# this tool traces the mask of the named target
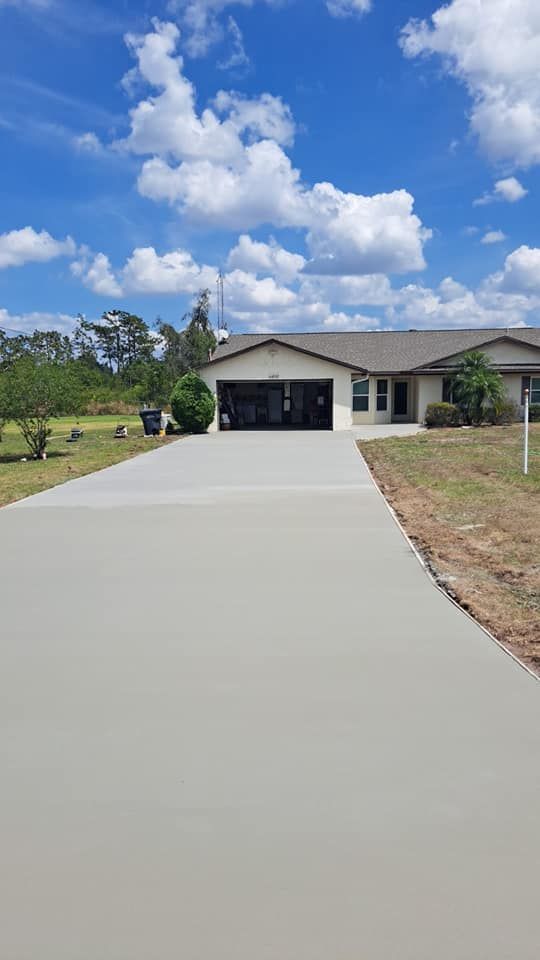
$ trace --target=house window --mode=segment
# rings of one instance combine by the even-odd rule
[[[353,412],[368,412],[369,408],[369,380],[364,380],[353,382]]]
[[[388,407],[388,379],[377,379],[377,411],[380,412],[387,411]]]
[[[525,402],[525,390],[529,389],[529,400],[530,404],[540,404],[540,377],[523,376],[522,379],[522,406]]]
[[[443,377],[442,386],[442,401],[446,403],[454,403],[453,388],[453,377]]]

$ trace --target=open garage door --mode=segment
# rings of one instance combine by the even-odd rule
[[[333,380],[314,380],[288,381],[268,380],[264,381],[218,381],[217,388],[221,429],[266,429],[333,430]]]

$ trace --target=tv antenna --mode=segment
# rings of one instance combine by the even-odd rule
[[[217,316],[218,320],[217,324],[218,334],[217,338],[219,344],[226,342],[230,336],[225,318],[224,301],[224,277],[221,268],[217,278]]]

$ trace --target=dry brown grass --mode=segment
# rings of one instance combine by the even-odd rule
[[[521,471],[523,427],[519,425],[463,430],[434,430],[416,437],[363,442],[359,446],[383,491],[412,539],[419,547],[438,579],[455,599],[521,659],[540,672],[540,424],[532,424],[530,434],[530,474],[525,478]]]

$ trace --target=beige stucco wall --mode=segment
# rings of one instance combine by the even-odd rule
[[[352,424],[351,410],[352,406],[351,370],[328,361],[312,357],[281,345],[272,345],[264,344],[249,352],[216,362],[200,370],[202,378],[215,395],[218,381],[248,381],[333,380],[333,420],[334,430],[348,430]],[[218,429],[217,413],[209,431],[214,432]]]
[[[514,365],[522,363],[526,365],[531,364],[536,364],[540,366],[540,350],[534,347],[509,341],[502,340],[496,343],[489,344],[480,348],[480,352],[484,353],[495,363],[503,367],[506,365]],[[440,361],[436,366],[444,366],[451,365],[459,360],[464,354],[459,354],[452,358]]]
[[[424,419],[426,407],[430,403],[442,401],[442,386],[443,376],[434,375],[432,376],[419,376],[416,378],[417,384],[418,408],[418,416],[420,423]],[[513,400],[519,405],[521,404],[521,387],[522,375],[520,374],[503,374],[502,377],[508,397]]]
[[[423,422],[425,415],[426,408],[428,404],[442,401],[442,383],[443,379],[442,375],[434,375],[430,376],[420,376],[416,377],[417,402],[417,414],[419,422]]]
[[[521,405],[521,394],[522,374],[510,374],[512,375],[504,374],[503,379],[506,391],[510,399],[514,400],[519,405]]]

